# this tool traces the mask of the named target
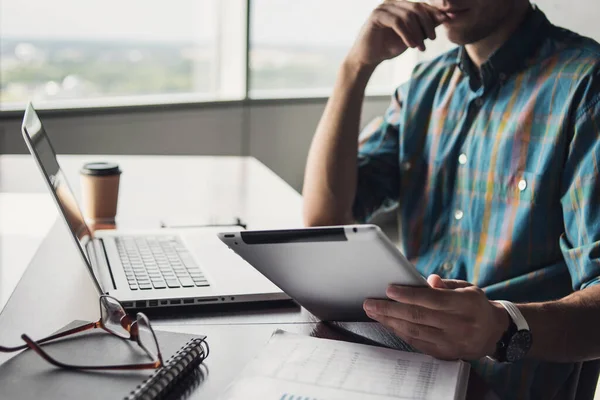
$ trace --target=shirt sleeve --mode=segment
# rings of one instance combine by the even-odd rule
[[[400,89],[397,89],[392,97],[392,101],[384,116],[373,121],[363,129],[359,137],[358,169],[357,180],[357,190],[353,206],[353,216],[359,222],[366,222],[377,212],[396,207],[398,203],[399,187],[399,148],[400,118],[402,110],[402,103],[400,97]]]
[[[561,201],[564,219],[565,231],[560,240],[560,247],[571,276],[574,290],[581,290],[593,285],[600,284],[600,176],[599,172],[600,160],[600,95],[596,95],[588,104],[577,117],[567,159],[565,164],[563,182],[564,183]]]

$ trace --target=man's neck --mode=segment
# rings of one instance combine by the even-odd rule
[[[465,45],[467,53],[472,61],[478,68],[489,59],[491,55],[503,45],[518,28],[524,19],[531,6],[529,2],[522,2],[522,5],[517,6],[511,16],[505,20],[503,24],[494,32],[485,38],[477,42]]]

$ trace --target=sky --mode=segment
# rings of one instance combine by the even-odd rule
[[[237,4],[244,4],[238,0],[28,0],[0,0],[0,34],[5,37],[28,37],[92,39],[169,41],[192,40],[205,41],[214,37],[216,29],[217,4],[227,2],[234,11]],[[347,45],[351,43],[370,12],[381,0],[252,0],[252,36],[257,44],[304,44]]]

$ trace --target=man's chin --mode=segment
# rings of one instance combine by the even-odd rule
[[[469,35],[468,32],[461,31],[453,29],[452,30],[448,29],[447,32],[447,36],[450,42],[459,46],[463,46],[478,41],[473,38],[473,35]]]
[[[460,46],[471,44],[478,42],[482,40],[491,34],[494,31],[488,27],[474,25],[474,26],[457,25],[451,26],[445,25],[446,34],[450,42]]]

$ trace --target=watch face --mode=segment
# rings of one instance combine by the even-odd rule
[[[506,360],[509,362],[515,362],[523,359],[531,347],[532,343],[532,336],[530,331],[526,330],[521,330],[514,334],[509,343],[506,352]]]

